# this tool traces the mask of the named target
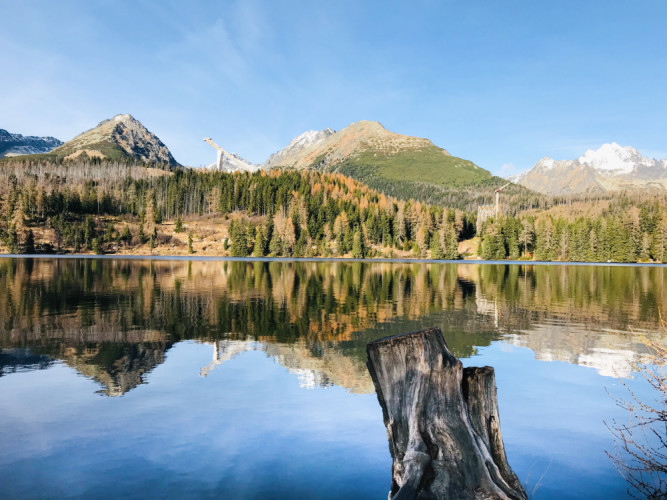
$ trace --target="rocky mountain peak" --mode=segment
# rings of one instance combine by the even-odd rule
[[[577,159],[571,160],[553,160],[548,157],[542,158],[529,170],[515,177],[517,182],[528,188],[548,194],[562,194],[592,191],[610,191],[641,188],[654,189],[667,189],[667,160],[658,160],[645,157],[636,149],[630,146],[623,146],[613,142],[604,144],[596,150],[590,149]]]
[[[99,122],[96,128],[103,126],[106,124],[110,123],[127,122],[131,122],[138,123],[141,125],[132,115],[128,114],[118,114],[110,118],[106,119]]]
[[[586,164],[605,172],[623,174],[628,174],[632,172],[637,165],[646,163],[644,157],[634,148],[630,146],[623,147],[613,141],[612,143],[604,144],[597,150],[588,150],[578,159],[579,163]]]
[[[534,168],[541,168],[547,170],[554,168],[556,161],[548,156],[545,156],[537,162]]]
[[[96,127],[81,134],[54,150],[54,152],[66,158],[74,158],[85,152],[89,156],[101,158],[112,158],[129,157],[144,162],[166,164],[173,166],[179,165],[163,142],[130,114],[118,114],[111,118],[102,121]]]
[[[345,128],[349,131],[363,131],[367,133],[380,133],[388,131],[381,123],[376,121],[360,120],[349,125]]]
[[[288,144],[287,148],[307,147],[321,141],[334,134],[336,132],[330,128],[319,131],[311,130],[307,131],[300,135],[296,137]]]
[[[297,136],[283,149],[271,155],[263,165],[263,168],[271,168],[281,166],[295,166],[306,151],[311,149],[315,149],[322,145],[332,136],[337,132],[329,128],[320,131],[312,130],[307,131]]]

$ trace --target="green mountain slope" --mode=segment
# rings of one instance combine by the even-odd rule
[[[310,131],[298,137],[286,148],[272,157],[268,168],[279,166],[301,169],[306,168],[342,173],[365,183],[370,187],[400,198],[414,198],[441,204],[439,197],[444,191],[484,185],[495,186],[503,181],[470,161],[453,156],[427,139],[397,134],[386,130],[379,122],[361,121],[352,124],[337,132],[326,131],[318,132]],[[280,158],[281,165],[277,165],[276,158]]]
[[[435,145],[417,150],[406,150],[391,154],[380,154],[376,152],[361,152],[352,156],[333,169],[351,176],[368,180],[375,179],[385,179],[389,181],[406,182],[414,182],[424,184],[434,184],[439,186],[452,188],[476,185],[491,178],[491,174],[469,161],[447,154]]]

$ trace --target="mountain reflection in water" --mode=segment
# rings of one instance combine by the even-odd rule
[[[0,264],[0,287],[7,292],[0,295],[0,376],[18,370],[45,368],[58,359],[101,384],[101,394],[119,396],[143,383],[146,374],[165,361],[165,354],[177,341],[192,340],[211,345],[212,363],[201,368],[202,377],[239,353],[258,350],[299,376],[302,387],[337,385],[357,394],[374,392],[366,367],[365,344],[380,337],[435,326],[440,327],[454,355],[465,359],[497,339],[533,350],[539,360],[561,360],[597,369],[600,374],[630,376],[632,363],[640,360],[643,349],[637,334],[658,335],[660,309],[664,307],[666,267],[553,266],[398,263],[184,261],[64,259],[1,259]]]

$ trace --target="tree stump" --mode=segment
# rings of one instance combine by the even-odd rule
[[[390,451],[393,459],[392,480],[389,499],[526,499],[527,495],[519,480],[508,464],[500,432],[494,372],[492,367],[463,368],[461,362],[449,352],[440,329],[434,328],[418,332],[383,338],[367,345],[368,368],[374,383],[387,430]]]

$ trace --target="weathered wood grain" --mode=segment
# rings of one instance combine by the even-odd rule
[[[487,498],[510,499],[526,499],[527,495],[507,462],[500,431],[494,373],[491,367],[463,369],[459,360],[450,353],[439,329],[435,328],[418,332],[380,339],[367,346],[368,368],[374,383],[387,430],[390,451],[393,459],[392,481],[389,499],[483,499]]]

